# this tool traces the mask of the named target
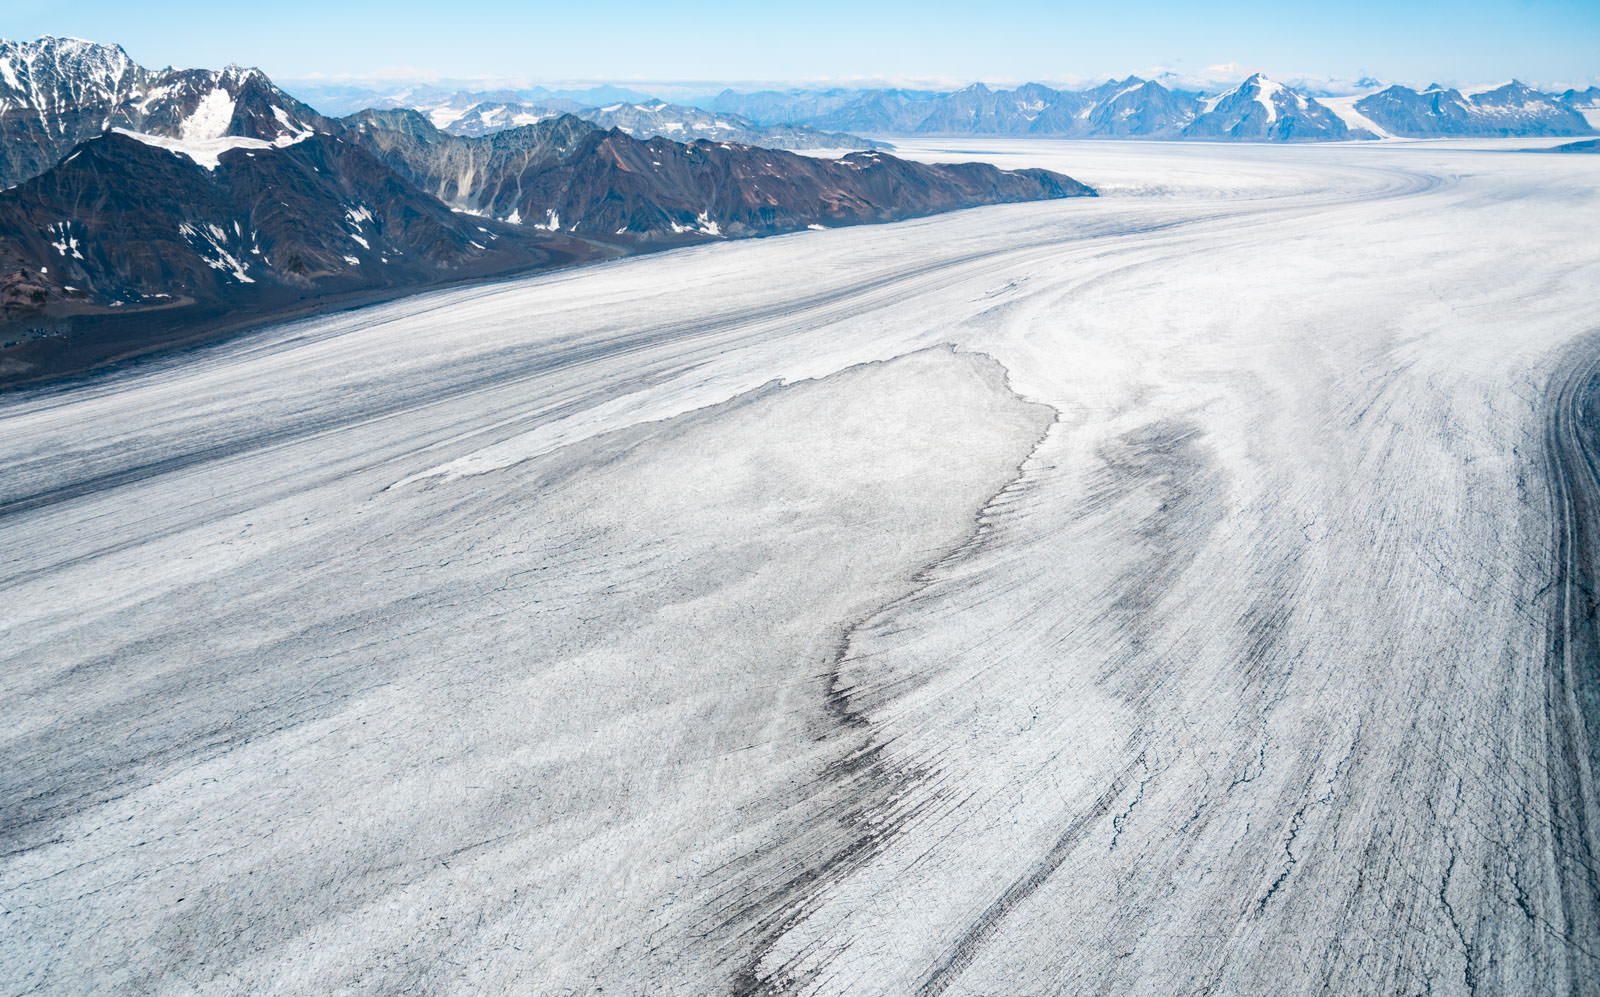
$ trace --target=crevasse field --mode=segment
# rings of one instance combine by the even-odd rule
[[[1600,160],[1480,142],[1297,147],[963,141],[909,155],[1057,168],[1102,189],[1103,198],[971,210],[912,222],[724,244],[430,295],[309,320],[69,388],[0,397],[0,937],[0,990],[10,993],[1600,994],[1600,681],[1592,601],[1600,360]]]

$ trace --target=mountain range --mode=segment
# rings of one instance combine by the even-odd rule
[[[1533,90],[1516,81],[1472,94],[1435,86],[1419,91],[1396,85],[1364,95],[1339,98],[1316,97],[1256,73],[1230,89],[1209,95],[1174,89],[1134,76],[1082,90],[1058,90],[1033,82],[1007,91],[976,84],[954,92],[906,90],[808,90],[741,92],[727,90],[706,102],[715,111],[739,114],[759,124],[782,122],[867,135],[997,135],[1066,138],[1146,138],[1265,141],[1342,141],[1392,137],[1593,135],[1600,114],[1600,88],[1554,94]]]
[[[1342,141],[1387,138],[1580,136],[1595,134],[1600,120],[1600,88],[1546,94],[1516,82],[1471,93],[1435,86],[1419,91],[1398,85],[1349,96],[1316,96],[1256,73],[1231,88],[1211,94],[1171,89],[1156,81],[1131,76],[1082,90],[1058,90],[1035,82],[1011,89],[994,89],[980,83],[952,92],[892,89],[864,90],[724,91],[697,107],[652,100],[620,102],[597,108],[569,99],[527,100],[525,91],[437,94],[409,91],[376,101],[387,108],[407,107],[424,112],[441,130],[476,136],[568,112],[639,137],[696,138],[796,149],[873,147],[874,140],[859,136],[936,136],[989,135],[1026,137],[1192,139],[1214,141]]]
[[[1420,92],[1396,85],[1352,102],[1355,110],[1393,135],[1409,137],[1514,137],[1586,135],[1596,133],[1580,109],[1582,98],[1575,90],[1559,96],[1537,92],[1515,80],[1502,86],[1468,95],[1456,89],[1433,85]]]
[[[904,218],[970,206],[1094,194],[1071,178],[1039,170],[1006,171],[982,164],[925,165],[870,151],[832,160],[723,142],[640,139],[567,114],[479,136],[450,135],[416,110],[369,111],[341,119],[327,118],[283,92],[256,69],[146,71],[119,48],[63,39],[0,45],[0,148],[7,151],[0,195],[0,383],[73,371],[298,311],[401,293],[443,283],[616,256],[672,245]]]
[[[860,150],[887,149],[893,146],[852,135],[785,123],[762,125],[741,116],[654,100],[636,103],[620,102],[601,107],[585,107],[567,99],[535,104],[506,98],[506,94],[457,93],[439,102],[387,102],[391,108],[408,107],[425,114],[442,131],[473,138],[571,113],[603,128],[615,128],[638,138],[662,137],[680,141],[704,140],[792,150]]]
[[[475,136],[568,113],[643,138],[704,139],[795,149],[875,148],[873,136],[1005,135],[1062,138],[1139,138],[1223,141],[1341,141],[1383,138],[1584,136],[1600,125],[1600,88],[1546,94],[1516,82],[1468,93],[1435,85],[1422,90],[1374,84],[1367,92],[1344,96],[1316,95],[1256,73],[1230,88],[1210,94],[1176,89],[1133,76],[1081,90],[1061,90],[1033,82],[1013,89],[993,89],[980,83],[950,92],[901,89],[841,89],[740,92],[728,89],[693,106],[645,98],[612,87],[591,91],[443,91],[415,87],[387,95],[369,94],[372,107],[418,109],[443,131]],[[599,106],[583,102],[593,94],[620,92],[633,97]]]
[[[647,103],[657,99],[651,94],[630,88],[607,84],[577,88],[552,89],[541,86],[515,88],[473,89],[475,81],[443,81],[421,84],[407,84],[397,88],[336,82],[323,79],[296,79],[285,84],[285,88],[330,117],[342,117],[362,110],[404,108],[418,109],[443,105],[466,98],[465,107],[482,100],[548,106],[563,106],[569,110],[621,103]]]

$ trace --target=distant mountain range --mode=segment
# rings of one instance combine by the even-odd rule
[[[476,94],[455,94],[446,101],[416,106],[436,126],[449,133],[471,138],[571,113],[603,128],[615,128],[637,138],[663,137],[679,141],[705,140],[792,150],[860,150],[887,149],[893,146],[848,134],[822,131],[808,126],[787,124],[761,125],[737,115],[656,101],[640,103],[616,103],[602,107],[584,107],[569,101],[535,103],[501,100],[475,100]]]
[[[1600,88],[1554,94],[1535,91],[1515,81],[1494,89],[1469,94],[1435,86],[1419,92],[1397,85],[1365,95],[1340,98],[1313,97],[1258,73],[1228,90],[1210,95],[1169,89],[1159,83],[1132,76],[1083,90],[1064,91],[1033,83],[1010,90],[995,90],[978,83],[956,92],[901,90],[804,90],[743,93],[727,90],[706,103],[713,110],[741,115],[759,124],[786,123],[871,135],[994,135],[1066,138],[1146,138],[1263,141],[1334,141],[1402,137],[1446,137],[1593,135],[1600,120]]]
[[[1040,170],[1006,171],[982,164],[924,165],[869,151],[835,161],[725,142],[644,140],[566,114],[475,137],[446,133],[416,110],[385,110],[329,119],[286,94],[256,69],[146,71],[116,47],[51,38],[0,47],[0,317],[0,383],[78,369],[298,310],[398,293],[440,283],[621,255],[663,246],[903,218],[985,204],[1094,194],[1070,178]]]
[[[1514,80],[1502,87],[1467,95],[1455,89],[1434,85],[1420,92],[1396,85],[1353,102],[1355,110],[1393,135],[1409,137],[1511,137],[1595,135],[1595,131],[1582,112],[1584,96],[1573,90],[1558,96],[1535,91]]]
[[[376,101],[383,107],[407,107],[424,112],[437,127],[456,134],[479,135],[568,113],[645,138],[704,139],[795,149],[870,148],[874,142],[858,136],[994,136],[1289,142],[1370,140],[1384,138],[1581,136],[1594,134],[1600,119],[1600,88],[1556,94],[1533,90],[1517,82],[1471,94],[1436,86],[1417,91],[1399,85],[1347,97],[1316,97],[1258,73],[1214,95],[1178,90],[1133,76],[1081,90],[1059,90],[1033,82],[1007,91],[976,84],[954,92],[846,89],[742,92],[727,90],[695,107],[649,100],[592,107],[570,99],[530,100],[527,91],[441,94],[413,91]]]
[[[727,90],[692,107],[639,97],[596,107],[572,96],[619,91],[541,91],[445,92],[423,88],[371,96],[372,107],[418,109],[442,130],[463,135],[481,135],[567,113],[643,138],[704,139],[794,149],[872,149],[874,141],[859,136],[935,136],[990,135],[1066,138],[1138,138],[1225,141],[1341,141],[1385,138],[1581,136],[1595,134],[1600,121],[1600,88],[1556,94],[1536,91],[1517,82],[1471,94],[1435,85],[1419,92],[1399,85],[1343,97],[1316,96],[1257,73],[1230,89],[1210,94],[1179,90],[1133,76],[1081,90],[1060,90],[1032,82],[1008,91],[975,84],[957,91],[839,89],[742,92]]]
[[[285,87],[326,115],[339,118],[362,110],[405,108],[418,109],[446,104],[461,98],[468,99],[464,107],[485,100],[546,106],[564,106],[569,110],[610,105],[616,103],[649,103],[657,98],[651,94],[610,84],[571,89],[551,89],[540,86],[526,88],[472,89],[470,83],[461,80],[455,85],[424,84],[387,88],[317,80],[297,80],[284,83]]]
[[[423,113],[440,130],[472,138],[573,113],[604,128],[617,128],[637,138],[663,137],[679,141],[707,140],[794,150],[868,150],[893,148],[887,143],[785,123],[762,125],[738,115],[670,103],[620,88],[600,87],[579,91],[552,91],[541,88],[523,90],[451,91],[422,86],[386,94],[363,90],[325,98],[323,105],[346,114],[364,110],[410,109]],[[619,94],[627,97],[600,104],[581,101]],[[328,90],[314,87],[314,93],[328,95]]]

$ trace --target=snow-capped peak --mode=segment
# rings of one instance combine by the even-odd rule
[[[325,126],[321,115],[277,89],[258,68],[230,65],[220,70],[147,70],[133,61],[120,46],[50,36],[27,42],[0,40],[0,141],[22,138],[12,143],[10,161],[0,156],[0,186],[7,186],[47,169],[79,143],[116,129],[158,144],[198,151],[196,162],[215,159],[215,149],[241,145],[224,139],[246,139],[269,146],[300,140]]]

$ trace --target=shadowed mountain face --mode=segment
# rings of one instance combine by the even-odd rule
[[[366,112],[352,119],[353,131],[381,158],[446,204],[501,219],[581,236],[660,243],[703,237],[760,235],[791,231],[815,224],[834,225],[891,220],[981,204],[1093,195],[1091,189],[1064,176],[1039,170],[1005,171],[981,164],[925,166],[878,153],[858,153],[835,161],[737,145],[699,141],[687,145],[658,138],[643,141],[569,116],[473,139],[441,133],[417,113]]]
[[[607,255],[605,248],[457,214],[418,190],[357,143],[319,133],[284,147],[225,150],[212,170],[182,155],[113,131],[83,143],[62,164],[0,196],[0,378],[73,369],[189,336],[324,302]]]
[[[281,149],[225,151],[216,170],[207,170],[190,159],[116,132],[86,142],[60,165],[0,198],[0,247],[11,267],[47,260],[45,281],[62,300],[132,304],[155,300],[218,300],[243,287],[278,284],[310,289],[331,280],[360,286],[389,285],[490,256],[486,243],[500,238],[503,225],[489,233],[416,190],[359,145],[322,133]]]

